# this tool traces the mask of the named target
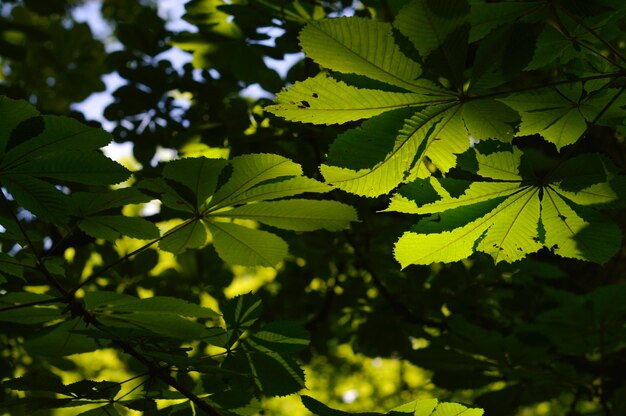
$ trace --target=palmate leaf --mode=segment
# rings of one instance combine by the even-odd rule
[[[410,109],[391,111],[367,121],[360,127],[340,135],[330,149],[327,164],[322,165],[320,169],[326,181],[341,189],[360,195],[372,197],[387,193],[401,183],[430,175],[429,171],[425,169],[425,161],[428,160],[444,173],[457,164],[455,155],[466,151],[470,146],[470,136],[483,139],[494,136],[506,141],[512,138],[513,129],[505,120],[512,120],[517,117],[509,107],[503,107],[491,100],[479,100],[461,104],[454,102],[426,107],[412,113]],[[499,121],[490,118],[493,114],[500,115]]]
[[[534,178],[524,178],[511,169],[503,168],[516,160],[518,167],[522,161],[520,152],[497,152],[486,155],[476,152],[477,168],[476,173],[491,180],[482,182],[473,182],[460,195],[452,197],[441,192],[431,192],[431,201],[417,200],[411,209],[410,204],[412,191],[399,192],[399,200],[395,203],[402,211],[431,215],[402,236],[395,246],[395,258],[405,267],[410,264],[428,264],[439,261],[450,262],[469,257],[475,250],[490,254],[496,261],[514,262],[544,247],[561,256],[603,263],[609,260],[620,246],[621,234],[616,225],[586,205],[606,204],[611,194],[614,202],[624,198],[623,190],[611,189],[610,173],[615,168],[603,169],[607,162],[597,156],[599,171],[578,176],[578,182],[587,186],[577,192],[563,189],[561,184],[572,180],[562,175],[579,161],[570,161],[539,182]],[[589,177],[595,178],[595,185],[584,181]],[[593,159],[592,155],[584,157]]]
[[[352,193],[372,197],[387,193],[401,183],[429,175],[428,163],[445,173],[456,164],[455,155],[466,151],[470,145],[470,137],[480,140],[494,138],[504,141],[512,140],[517,113],[501,102],[491,99],[467,99],[459,97],[457,91],[448,90],[424,79],[408,79],[403,65],[392,70],[382,57],[396,49],[392,33],[385,24],[358,19],[351,23],[352,19],[347,18],[309,24],[300,35],[302,47],[317,62],[334,70],[366,76],[411,91],[406,93],[360,89],[336,80],[324,73],[296,84],[276,97],[277,105],[267,107],[268,111],[289,120],[322,124],[342,123],[371,117],[360,127],[340,135],[330,148],[327,161],[320,169],[328,183]],[[416,1],[410,3],[399,16],[399,27],[419,43],[411,28],[414,9],[434,7],[442,20],[459,18],[450,30],[461,24],[469,10],[466,5],[460,8],[449,2],[442,6],[432,2]],[[448,31],[444,30],[441,40],[433,42],[432,49],[442,45]],[[411,87],[396,81],[401,72]],[[364,27],[376,28],[371,36],[362,31]],[[424,54],[431,51],[431,46],[424,46]],[[464,52],[460,51],[461,60],[465,60]],[[332,39],[325,44],[322,39]],[[413,71],[418,72],[416,62]]]
[[[233,345],[242,334],[251,327],[256,322],[260,315],[262,310],[262,303],[260,299],[250,293],[238,296],[229,302],[222,308],[223,314],[223,318],[226,324],[226,328],[228,332],[228,346]]]
[[[205,245],[211,236],[211,241],[220,257],[229,264],[274,266],[288,254],[288,246],[281,238],[269,232],[244,226],[231,221],[238,220],[252,220],[275,227],[299,231],[308,231],[320,229],[338,230],[347,228],[350,222],[357,220],[356,211],[351,207],[336,201],[320,201],[303,199],[272,201],[276,199],[307,193],[321,193],[331,191],[332,186],[302,176],[301,166],[279,155],[261,154],[238,156],[230,161],[201,158],[188,158],[175,161],[172,167],[165,165],[164,174],[169,182],[156,180],[146,181],[140,187],[150,193],[160,194],[162,202],[170,208],[193,215],[166,232],[159,244],[161,249],[177,253],[189,248],[196,248]],[[217,186],[221,180],[223,185]]]
[[[521,114],[521,122],[516,136],[523,136],[539,134],[548,141],[555,144],[558,149],[576,142],[587,129],[587,122],[595,121],[597,115],[607,111],[606,107],[616,95],[621,95],[620,91],[616,90],[610,95],[604,89],[585,96],[581,82],[569,85],[562,86],[552,89],[545,89],[529,92],[514,94],[501,100],[516,110]],[[614,111],[621,111],[618,106],[626,104],[620,101],[613,104]]]

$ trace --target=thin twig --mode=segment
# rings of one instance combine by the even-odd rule
[[[0,308],[0,312],[5,312],[11,310],[19,309],[34,306],[42,305],[50,303],[66,303],[67,299],[63,297],[58,297],[56,298],[48,299],[18,304]]]
[[[128,342],[120,340],[113,340],[113,343],[142,364],[155,376],[185,396],[201,410],[210,416],[223,416],[217,410],[212,407],[206,402],[185,387],[178,383],[178,381],[169,374],[169,372],[151,360],[140,353],[131,345]]]

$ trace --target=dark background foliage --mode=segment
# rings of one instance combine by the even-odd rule
[[[319,391],[328,390],[318,396],[329,405],[346,406],[332,389],[344,373],[361,369],[341,352],[346,345],[362,359],[381,357],[421,368],[429,381],[417,388],[406,383],[400,369],[390,392],[375,391],[369,399],[370,410],[384,410],[416,397],[430,397],[482,406],[488,415],[592,415],[617,416],[626,414],[626,252],[623,248],[605,265],[555,257],[546,248],[518,263],[495,265],[491,257],[478,253],[460,263],[413,266],[401,271],[391,252],[395,241],[416,219],[396,213],[377,213],[387,206],[387,198],[363,198],[333,190],[331,198],[357,207],[360,221],[344,232],[277,233],[290,244],[290,256],[274,271],[231,268],[221,261],[212,245],[180,254],[173,260],[150,250],[120,264],[84,289],[139,295],[172,296],[198,303],[206,296],[224,306],[232,296],[226,289],[235,283],[251,279],[255,298],[263,301],[262,323],[287,319],[298,321],[310,332],[310,346],[297,354]],[[275,153],[299,162],[307,176],[321,179],[318,169],[335,136],[354,125],[317,126],[287,122],[262,111],[271,99],[242,97],[241,91],[254,83],[271,95],[287,86],[315,75],[320,69],[309,59],[298,60],[282,78],[263,58],[281,59],[287,54],[300,52],[297,36],[307,18],[335,17],[347,13],[391,22],[405,0],[319,1],[232,1],[193,0],[187,3],[184,19],[197,31],[170,30],[153,1],[104,0],[99,9],[112,33],[104,39],[95,36],[87,24],[78,22],[72,12],[86,3],[78,0],[13,0],[0,4],[0,94],[30,102],[43,114],[67,116],[96,127],[101,123],[89,119],[72,105],[106,89],[101,76],[116,72],[124,82],[102,114],[115,142],[132,142],[132,156],[143,168],[134,174],[139,179],[154,175],[157,148],[173,149],[183,156],[211,148],[215,155],[226,148],[231,157],[251,153]],[[38,252],[51,259],[66,259],[61,285],[74,288],[95,265],[116,263],[135,247],[128,241],[115,245],[50,224],[26,220]],[[31,373],[55,377],[59,370],[90,378],[84,367],[68,359],[33,360],[22,347],[33,327],[25,324],[2,322],[0,376],[3,380]],[[575,151],[603,153],[624,173],[626,157],[623,130],[593,125]],[[11,201],[0,209],[2,253],[20,252],[9,226],[11,208],[22,220],[29,218]],[[24,280],[8,278],[0,286],[1,294],[24,290],[25,285],[53,294],[44,276],[34,273]],[[599,14],[610,2],[567,1],[570,11],[582,19]],[[525,85],[551,81],[557,69],[550,68],[517,75],[509,85]],[[163,53],[177,46],[193,54],[192,60],[176,70],[176,62]],[[124,358],[124,368],[132,375],[146,371],[130,358]],[[167,208],[146,218],[155,223],[175,217]],[[613,209],[607,214],[624,229],[624,209]],[[617,36],[607,35],[611,44],[623,51],[625,39],[622,32]],[[0,394],[0,403],[20,395],[7,387]],[[530,139],[525,145],[555,151],[540,140]],[[196,381],[179,373],[177,382],[192,386]],[[504,57],[502,63],[514,67],[515,52]],[[531,37],[542,29],[528,26],[522,35]],[[18,410],[6,410],[0,405],[0,414],[19,415]],[[145,390],[160,389],[146,382]]]

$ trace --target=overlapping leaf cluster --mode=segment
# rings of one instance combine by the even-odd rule
[[[592,124],[623,129],[624,90],[618,86],[624,76],[624,56],[608,43],[622,35],[619,25],[624,5],[608,1],[587,8],[567,2],[480,2],[411,0],[400,10],[392,24],[364,18],[350,17],[311,22],[300,32],[300,44],[306,55],[324,69],[316,76],[299,82],[280,93],[268,111],[288,120],[318,124],[339,124],[366,119],[361,126],[342,133],[330,147],[325,163],[319,168],[327,182],[351,193],[371,197],[388,194],[403,183],[438,183],[438,178],[454,176],[458,155],[469,151],[474,142],[491,139],[525,148],[531,136],[537,135],[553,145],[554,152],[576,143]],[[604,262],[619,248],[615,227],[605,235],[601,219],[592,224],[579,218],[560,197],[555,197],[548,182],[526,188],[491,182],[503,180],[529,180],[516,175],[518,157],[501,154],[490,157],[514,176],[487,174],[490,183],[476,182],[459,201],[459,205],[443,203],[415,207],[409,212],[423,214],[437,212],[455,218],[455,226],[433,228],[428,233],[404,235],[395,253],[402,266],[463,259],[476,250],[490,253],[496,261],[514,261],[547,245],[560,255]],[[510,229],[497,230],[493,224],[504,224],[497,215],[481,217],[470,209],[447,212],[453,208],[506,195],[508,191],[516,199],[506,200],[495,210],[503,215],[523,214],[508,222]],[[580,242],[597,225],[593,246],[604,255],[574,245],[574,236]],[[532,84],[532,76],[543,71],[552,81]],[[614,202],[623,197],[623,188],[607,191]],[[568,217],[570,222],[559,225],[551,218]],[[586,205],[601,203],[579,198],[576,203]],[[595,156],[588,156],[571,163],[584,163]],[[592,174],[602,176],[602,166],[594,165],[600,170]],[[544,219],[537,227],[540,210]],[[514,80],[517,88],[507,87]],[[560,175],[574,174],[572,169]],[[562,175],[559,181],[571,181]]]
[[[419,179],[401,187],[392,199],[389,210],[430,216],[421,220],[413,229],[402,236],[395,247],[395,256],[404,267],[410,264],[428,264],[439,261],[450,262],[468,258],[475,250],[487,253],[497,261],[515,262],[544,247],[561,256],[604,263],[614,256],[621,243],[621,231],[615,223],[599,214],[592,207],[615,206],[618,202],[618,194],[626,194],[626,182],[609,160],[596,154],[586,154],[568,160],[562,164],[545,162],[547,166],[538,166],[531,152],[523,154],[518,149],[482,154],[478,145],[471,153],[479,180],[468,181],[442,178]]]
[[[91,409],[80,414],[99,414],[116,411],[117,406],[142,411],[146,414],[157,414],[156,399],[186,399],[182,391],[172,392],[164,391],[158,384],[150,385],[150,378],[158,379],[157,371],[170,374],[194,372],[200,376],[202,388],[194,392],[214,408],[237,413],[254,411],[258,406],[257,398],[261,395],[286,395],[297,391],[304,386],[304,373],[293,355],[308,345],[308,334],[298,323],[289,321],[275,321],[262,326],[256,325],[262,309],[260,300],[251,295],[240,296],[223,305],[221,315],[211,309],[171,297],[155,297],[143,299],[111,292],[87,292],[77,316],[63,316],[63,310],[57,306],[36,306],[0,312],[0,321],[6,324],[31,324],[38,328],[25,345],[28,354],[49,360],[108,347],[121,348],[135,357],[140,356],[143,364],[148,363],[148,372],[141,376],[146,392],[143,399],[125,400],[121,391],[122,385],[117,382],[84,380],[67,385],[53,375],[29,374],[3,382],[3,386],[9,389],[34,393],[27,398],[5,401],[4,408],[37,410],[92,405]],[[3,296],[0,305],[4,308],[38,300],[50,299],[50,296],[21,292]],[[180,342],[193,343],[200,352],[210,346],[223,350],[219,355],[191,353],[192,348],[181,348]],[[169,412],[189,408],[185,402],[170,407]]]
[[[145,366],[142,384],[147,393],[143,400],[127,400],[119,382],[85,380],[67,385],[47,371],[44,376],[34,373],[4,382],[4,388],[32,392],[27,398],[4,401],[14,409],[48,409],[86,405],[98,405],[84,413],[111,412],[120,406],[156,415],[156,399],[189,399],[205,411],[249,412],[257,408],[259,397],[291,394],[304,387],[304,374],[294,355],[308,344],[308,334],[298,323],[281,320],[258,326],[261,300],[251,295],[242,296],[222,305],[222,314],[177,298],[157,296],[144,299],[107,291],[83,292],[83,288],[133,256],[148,253],[156,242],[162,250],[179,253],[188,248],[198,249],[210,242],[224,261],[233,264],[275,266],[289,254],[286,241],[274,234],[257,228],[261,224],[292,231],[341,230],[357,219],[354,208],[336,201],[286,198],[305,193],[325,193],[333,187],[303,176],[301,166],[284,157],[270,154],[248,154],[228,160],[202,157],[173,160],[156,169],[154,175],[136,175],[130,182],[131,172],[105,156],[99,149],[109,143],[110,135],[68,118],[41,115],[27,102],[1,97],[2,126],[0,130],[0,183],[3,189],[1,218],[3,247],[17,244],[15,253],[0,252],[0,274],[3,283],[20,286],[38,279],[52,287],[58,296],[13,289],[0,298],[0,323],[30,328],[23,352],[44,362],[110,347],[125,352]],[[136,250],[83,276],[72,274],[70,265],[61,257],[33,249],[46,237],[23,223],[22,214],[31,222],[52,225],[68,239],[78,230],[98,244],[113,243],[124,237],[147,240]],[[163,206],[158,223],[165,229],[161,234],[154,221],[138,216],[124,215],[123,208],[156,200]],[[201,382],[191,390],[186,387],[188,371],[201,374]],[[189,408],[186,402],[169,407],[166,413]],[[150,387],[153,379],[172,387],[176,392],[165,391],[162,384]],[[223,351],[213,356],[201,353],[209,347]],[[194,342],[196,353],[181,346]]]

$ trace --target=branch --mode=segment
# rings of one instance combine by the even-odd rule
[[[217,410],[212,407],[206,402],[186,388],[178,383],[176,379],[171,376],[167,371],[156,363],[144,356],[128,343],[126,341],[118,340],[113,340],[113,343],[145,366],[151,373],[186,397],[205,413],[210,416],[223,416]]]
[[[55,298],[36,301],[9,306],[0,308],[0,313],[3,312],[32,306],[36,306],[51,303],[66,303],[67,299],[63,297],[59,297]]]
[[[566,10],[564,11],[571,19],[590,33],[594,37],[599,41],[618,57],[621,60],[626,63],[626,58],[616,47],[599,35],[596,31],[570,12]]]
[[[176,379],[171,376],[167,370],[139,352],[129,342],[119,339],[112,339],[112,343],[144,365],[149,371],[153,375],[188,398],[192,402],[201,410],[209,416],[223,416],[219,412],[195,394],[180,384]],[[80,308],[74,311],[74,316],[80,316],[86,323],[91,324],[98,329],[111,335],[115,335],[110,332],[92,315],[81,304]]]

